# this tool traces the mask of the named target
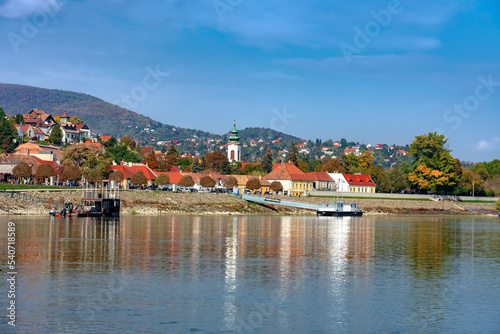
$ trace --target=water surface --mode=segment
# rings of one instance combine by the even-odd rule
[[[368,217],[356,218],[253,216],[157,216],[151,217],[124,217],[117,221],[101,221],[85,218],[63,220],[44,217],[0,217],[0,245],[6,245],[7,221],[16,222],[18,274],[17,291],[18,320],[15,332],[7,324],[3,313],[0,332],[11,333],[194,333],[500,333],[500,224],[498,219],[470,217]],[[0,283],[1,309],[7,308],[7,283],[4,278]],[[5,269],[6,251],[2,250],[0,260]]]

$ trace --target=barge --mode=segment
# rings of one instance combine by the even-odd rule
[[[100,191],[91,189],[90,192],[87,188],[86,190],[80,204],[74,204],[68,200],[64,204],[63,209],[59,212],[52,210],[48,213],[52,216],[57,217],[95,217],[118,218],[120,215],[121,202],[117,195],[116,190],[101,189]]]

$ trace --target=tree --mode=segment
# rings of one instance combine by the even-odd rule
[[[111,148],[116,146],[117,145],[117,141],[116,138],[113,137],[111,138],[103,144],[107,147],[111,147]]]
[[[226,155],[219,151],[215,151],[206,155],[205,160],[206,162],[206,166],[211,170],[215,172],[219,170],[223,161],[227,159]]]
[[[76,116],[74,116],[70,118],[70,123],[75,124],[85,123],[84,122],[84,121],[80,119]]]
[[[52,144],[59,145],[62,141],[63,137],[63,133],[59,125],[55,125],[52,129],[50,133],[50,135],[48,141],[52,143]]]
[[[228,176],[230,177],[227,177],[224,183],[225,188],[229,190],[232,189],[237,186],[237,179],[234,177],[232,176]]]
[[[170,157],[170,161],[171,165],[176,166],[179,164],[179,152],[173,144],[171,144],[166,154],[167,154],[168,157]]]
[[[23,161],[20,161],[13,169],[12,171],[13,175],[14,176],[18,178],[28,178],[32,176],[32,169],[28,164]]]
[[[155,181],[157,185],[165,185],[169,184],[170,180],[169,179],[169,175],[167,174],[160,174],[156,179]]]
[[[247,189],[253,192],[254,191],[259,189],[262,187],[259,179],[257,178],[251,178],[251,179],[247,181],[246,186]]]
[[[322,170],[323,172],[334,173],[345,173],[346,171],[344,167],[342,165],[341,159],[330,159],[330,160],[323,164],[322,166]]]
[[[103,178],[103,174],[101,170],[99,168],[95,168],[90,171],[87,176],[87,180],[94,183],[98,183],[102,182]]]
[[[190,175],[184,175],[179,182],[179,186],[184,187],[192,187],[194,185],[194,181]]]
[[[62,176],[62,180],[65,181],[77,181],[81,179],[82,175],[82,173],[80,169],[77,165],[70,165],[64,169]]]
[[[16,139],[16,133],[13,127],[10,123],[7,116],[2,108],[0,108],[0,153],[12,153],[17,146]]]
[[[43,182],[48,178],[55,176],[56,173],[54,167],[51,165],[47,163],[43,163],[38,167],[36,171],[35,176]]]
[[[221,164],[220,168],[219,173],[223,175],[227,175],[232,173],[231,165],[229,161],[226,158]]]
[[[143,185],[147,184],[147,179],[145,175],[142,171],[138,171],[132,175],[131,179],[131,183],[136,186]]]
[[[432,191],[445,190],[450,190],[456,188],[459,184],[461,172],[461,165],[451,155],[449,150],[445,148],[448,139],[443,135],[438,135],[436,131],[425,135],[417,136],[410,146],[409,151],[415,160],[414,165],[414,171],[409,175],[409,179],[412,184],[419,187],[424,190]]]
[[[215,186],[216,182],[217,181],[213,180],[210,176],[206,176],[200,179],[200,185],[203,187],[207,188],[211,188]]]
[[[277,181],[273,181],[270,185],[270,189],[274,192],[278,192],[283,190],[283,186],[282,186],[281,182]]]
[[[408,181],[408,173],[406,173],[402,165],[398,163],[395,167],[388,172],[388,176],[391,183],[391,191],[398,193],[410,187],[410,185]]]
[[[74,144],[68,147],[63,150],[63,159],[62,163],[67,166],[72,165],[76,165],[80,167],[93,168],[97,162],[97,157],[101,154],[101,150],[95,145]]]
[[[272,151],[270,147],[267,147],[266,152],[263,158],[262,157],[261,167],[261,171],[266,174],[270,173],[272,171],[273,163],[273,156]]]
[[[254,164],[246,164],[244,168],[242,169],[242,173],[245,175],[260,175],[261,168],[261,164],[257,163],[252,163]]]
[[[192,164],[190,170],[193,173],[199,173],[205,170],[206,168],[206,166],[203,158],[202,160],[199,159],[195,159]]]
[[[25,122],[24,118],[22,114],[16,114],[15,119],[15,123],[18,124],[25,124]]]
[[[290,162],[297,166],[298,158],[298,150],[295,144],[295,142],[292,142],[291,148],[289,154],[288,153],[288,158],[289,162]]]
[[[380,193],[385,193],[390,192],[391,188],[391,181],[388,176],[385,170],[382,168],[378,166],[372,166],[368,172],[368,173],[374,182],[376,186],[376,191]]]
[[[124,173],[121,171],[115,171],[111,173],[109,177],[111,181],[113,181],[117,184],[121,184],[123,182],[124,178]]]
[[[365,151],[359,156],[358,161],[358,172],[360,172],[363,174],[367,174],[370,169],[374,166],[373,163],[373,159],[372,152],[370,151]]]
[[[124,146],[124,147],[132,149],[136,148],[136,142],[129,137],[125,136],[123,136],[120,142],[120,145]]]
[[[151,152],[146,155],[144,163],[150,168],[153,170],[157,170],[159,166],[159,165],[156,154],[153,152]]]
[[[302,159],[298,159],[297,162],[297,166],[300,170],[304,172],[304,173],[309,172],[309,164],[303,160]]]

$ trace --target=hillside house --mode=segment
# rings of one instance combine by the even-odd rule
[[[329,173],[328,173],[331,178],[335,181],[336,187],[336,191],[342,192],[361,193],[375,193],[376,189],[376,185],[375,184],[369,175],[355,174]]]

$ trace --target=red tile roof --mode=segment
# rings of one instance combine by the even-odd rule
[[[100,136],[100,138],[102,142],[106,142],[110,140],[112,137],[111,135],[104,135]]]
[[[126,179],[127,178],[128,179],[132,177],[132,175],[139,171],[142,171],[147,179],[150,180],[155,180],[157,177],[157,173],[153,172],[150,168],[145,165],[135,165],[131,166],[121,165],[110,165],[109,167],[109,171],[122,171]]]
[[[313,181],[326,181],[333,182],[333,180],[329,175],[327,172],[311,172],[305,174]]]
[[[310,178],[303,172],[299,168],[292,164],[284,163],[286,164],[280,164],[280,166],[274,167],[273,165],[273,171],[264,177],[267,180],[301,180],[310,181]]]
[[[61,114],[61,118],[64,118],[62,117],[66,118],[70,118],[70,116],[65,112],[62,116]]]
[[[358,186],[375,186],[374,182],[373,181],[369,175],[353,174],[343,174],[344,177],[347,181],[349,185]]]

